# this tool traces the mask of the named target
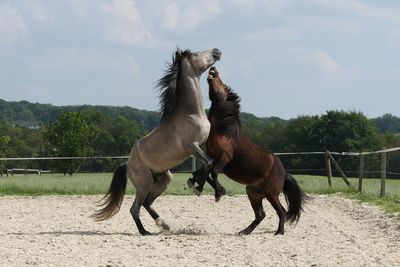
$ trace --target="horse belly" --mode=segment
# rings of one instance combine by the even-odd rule
[[[229,177],[231,179],[242,184],[247,185],[251,185],[257,183],[263,176],[258,162],[246,162],[233,159],[233,160],[226,165],[223,170],[223,173]]]
[[[187,159],[190,155],[190,151],[179,146],[177,143],[170,140],[163,140],[150,137],[136,143],[133,150],[136,150],[141,159],[148,168],[155,172],[163,172],[179,165]]]

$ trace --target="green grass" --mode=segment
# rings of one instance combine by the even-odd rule
[[[17,175],[6,177],[7,176],[0,177],[0,195],[55,195],[59,194],[66,195],[83,195],[106,194],[112,178],[112,173],[81,173],[81,174],[70,176],[65,176],[57,174],[54,175],[48,174],[40,176],[34,175]],[[187,189],[186,182],[190,175],[186,173],[174,173],[173,178],[165,194],[180,195],[188,195],[193,194],[191,189]],[[220,180],[226,188],[229,194],[244,194],[245,190],[243,186],[222,176]],[[128,182],[127,190],[127,194],[134,194],[134,189],[130,182]],[[210,186],[206,185],[204,191],[205,194],[210,194],[214,191]]]
[[[40,176],[34,175],[18,175],[6,177],[0,177],[0,195],[83,195],[106,194],[112,177],[112,173],[93,173],[83,174],[69,176],[65,176],[57,174],[54,175],[48,174]],[[400,180],[386,180],[386,192],[387,196],[383,198],[379,198],[380,186],[380,179],[364,179],[363,186],[363,195],[352,190],[345,184],[341,178],[333,178],[333,191],[329,189],[326,177],[316,176],[296,175],[295,177],[303,190],[308,193],[323,194],[327,194],[341,192],[345,196],[381,206],[386,210],[392,212],[400,212]],[[164,194],[177,195],[194,195],[191,189],[186,188],[186,182],[190,175],[186,173],[175,173],[170,185]],[[221,175],[220,181],[226,189],[228,195],[245,194],[245,187]],[[209,185],[205,185],[204,194],[213,194],[213,190]],[[128,181],[127,194],[134,194],[134,190],[130,182]],[[358,179],[352,178],[350,181],[354,188],[358,188]]]
[[[328,186],[327,177],[298,175],[296,179],[304,191],[308,193],[323,194],[341,193],[346,197],[377,205],[389,212],[395,212],[400,213],[400,180],[386,180],[386,197],[379,197],[381,183],[380,179],[363,179],[363,188],[362,193],[357,192],[346,185],[342,179],[343,178],[334,177],[332,181],[333,190],[330,190]],[[358,178],[349,178],[351,184],[356,190],[358,187]]]

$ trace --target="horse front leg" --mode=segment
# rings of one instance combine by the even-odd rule
[[[204,187],[204,185],[207,179],[212,167],[213,161],[200,147],[199,142],[195,142],[191,144],[192,154],[197,158],[201,160],[204,165],[203,168],[200,169],[192,173],[193,177],[188,179],[187,183],[190,189],[192,186],[195,192],[198,196],[200,195]]]
[[[226,194],[226,191],[224,187],[219,183],[218,178],[218,173],[213,170],[211,173],[211,177],[212,178],[208,177],[207,182],[214,188],[215,194],[215,202],[219,202],[222,196]]]
[[[213,186],[213,187],[215,191],[215,201],[218,202],[221,198],[222,196],[226,194],[226,191],[224,187],[219,183],[218,178],[218,174],[221,173],[224,168],[232,159],[232,152],[228,151],[226,151],[221,154],[220,158],[214,161],[213,167],[211,173],[211,177],[215,186]]]

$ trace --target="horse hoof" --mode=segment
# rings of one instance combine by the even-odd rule
[[[215,194],[215,202],[219,202],[224,194]]]
[[[252,232],[246,231],[246,229],[241,231],[238,233],[239,236],[248,235]]]
[[[140,232],[141,235],[144,236],[150,236],[153,234],[149,232],[145,230],[145,231]]]
[[[275,235],[284,235],[284,231],[282,230],[277,230],[275,233]]]
[[[202,192],[197,189],[194,187],[193,186],[193,190],[195,194],[199,197],[200,196]]]

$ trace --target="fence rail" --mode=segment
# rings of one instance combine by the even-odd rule
[[[381,186],[380,195],[381,197],[385,196],[386,176],[387,174],[400,175],[400,173],[392,172],[387,170],[387,153],[398,151],[400,151],[400,147],[395,147],[386,149],[375,151],[351,152],[314,151],[312,152],[294,152],[274,153],[278,156],[299,155],[323,155],[325,158],[326,169],[288,169],[288,171],[296,171],[315,170],[322,171],[326,170],[326,174],[328,179],[328,185],[332,190],[332,168],[332,164],[348,186],[352,187],[347,178],[344,171],[341,168],[333,156],[358,156],[360,159],[358,174],[359,183],[358,184],[358,191],[362,192],[362,185],[365,173],[380,173],[381,181]],[[40,157],[10,158],[0,158],[0,162],[5,161],[25,161],[48,160],[87,160],[110,159],[128,159],[130,156],[92,156],[88,157]],[[381,154],[381,171],[365,171],[365,155]],[[29,172],[37,172],[38,174],[51,172],[47,170],[33,169],[22,169],[14,168],[12,172],[17,171],[28,173]],[[192,155],[192,171],[196,170],[196,160]],[[7,170],[7,175],[9,174],[9,170]]]
[[[27,175],[29,173],[35,173],[39,175],[40,176],[45,173],[51,173],[52,175],[52,171],[48,170],[37,169],[21,168],[13,168],[11,169],[7,169],[6,172],[7,176],[11,175],[12,176],[16,173],[24,173],[22,174]]]

